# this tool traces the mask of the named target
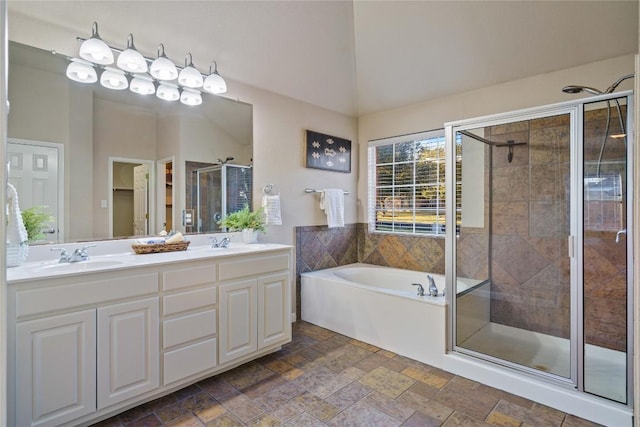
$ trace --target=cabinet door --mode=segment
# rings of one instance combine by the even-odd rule
[[[219,287],[220,294],[219,303],[220,320],[219,345],[220,353],[219,357],[221,364],[256,351],[257,344],[256,310],[257,294],[257,281],[254,279],[221,285]]]
[[[275,344],[285,342],[290,339],[291,331],[291,325],[288,314],[290,309],[289,298],[289,285],[290,281],[288,273],[283,273],[262,277],[258,279],[258,346],[259,349]]]
[[[98,410],[160,387],[159,386],[159,336],[158,297],[108,306],[98,308],[97,360],[98,372]]]
[[[79,312],[18,323],[16,327],[16,377],[18,378],[16,402],[16,426],[52,426],[62,424],[96,411],[96,313],[93,309]]]

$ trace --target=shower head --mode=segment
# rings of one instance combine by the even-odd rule
[[[593,95],[597,95],[608,94],[612,93],[624,80],[635,77],[634,73],[624,76],[620,78],[607,88],[604,92],[594,88],[586,86],[576,85],[571,85],[563,87],[562,90],[563,92],[571,94],[575,94],[583,92],[587,92]]]
[[[230,156],[229,156],[223,161],[222,159],[218,158],[217,160],[219,164],[225,164],[229,162],[230,161],[234,160],[234,157]]]
[[[603,94],[603,92],[591,87],[576,85],[570,85],[562,88],[562,91],[566,93],[573,94],[581,93],[582,92],[586,92],[590,93],[594,95],[599,95]]]

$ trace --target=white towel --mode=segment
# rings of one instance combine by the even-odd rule
[[[344,191],[341,189],[324,189],[321,194],[320,201],[320,208],[326,212],[328,228],[344,227]]]
[[[12,184],[7,184],[7,200],[8,208],[7,237],[7,242],[11,243],[22,244],[28,240],[27,232],[24,224],[19,206],[17,191]]]
[[[262,206],[264,211],[265,217],[265,223],[268,225],[282,225],[281,212],[280,203],[280,199],[279,195],[263,195],[262,202]]]

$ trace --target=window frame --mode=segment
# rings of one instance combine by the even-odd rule
[[[368,180],[367,185],[368,195],[367,220],[369,232],[444,238],[446,230],[446,199],[445,195],[446,141],[444,128],[427,131],[368,141]],[[391,214],[392,220],[384,227],[379,220],[378,213],[385,210],[380,201],[380,190],[391,191]],[[418,207],[416,201],[416,192],[421,188],[425,191],[435,191],[435,199],[427,199],[434,203],[434,207]],[[421,162],[431,162],[436,163],[434,181],[419,181],[425,178],[431,178],[431,172],[427,172],[427,176],[417,176],[416,172]],[[406,181],[402,183],[396,183],[396,168],[400,164],[402,168],[410,164],[412,169],[411,182]],[[396,148],[402,144],[413,143],[412,151],[410,160],[398,158]],[[377,148],[386,146],[391,148],[391,162],[377,163]],[[430,149],[438,155],[429,159],[421,158],[417,149],[420,142],[423,146],[436,143]],[[378,180],[378,172],[381,168],[391,166],[391,184],[381,184]],[[401,202],[402,197],[396,197],[397,189],[406,194],[408,189],[411,193],[411,202],[402,209],[395,209]],[[426,214],[431,211],[435,217],[433,222],[422,222],[417,220],[417,214]],[[410,213],[411,220],[395,221],[396,212]],[[438,140],[432,142],[428,140]]]

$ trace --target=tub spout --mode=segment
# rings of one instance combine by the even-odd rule
[[[429,295],[432,296],[438,296],[438,291],[437,287],[433,278],[431,275],[427,275],[427,277],[429,284]]]
[[[416,286],[418,287],[417,292],[417,296],[424,296],[424,288],[421,284],[417,283],[413,283],[412,286]]]

